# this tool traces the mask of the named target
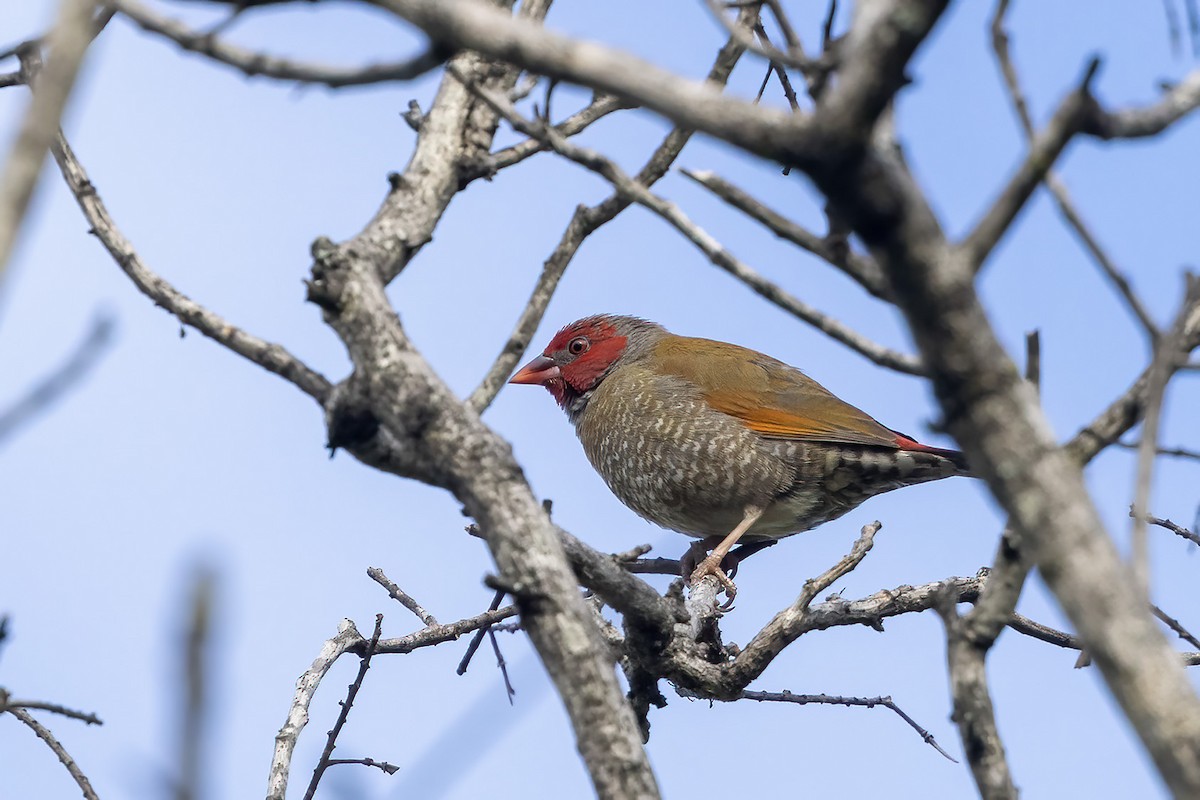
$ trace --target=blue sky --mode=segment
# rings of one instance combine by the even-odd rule
[[[140,295],[96,243],[51,164],[0,296],[0,409],[60,361],[100,313],[116,318],[117,341],[92,375],[54,410],[5,443],[0,458],[0,538],[9,566],[0,585],[0,613],[10,614],[12,635],[0,655],[0,684],[16,694],[96,711],[104,727],[48,719],[105,799],[161,796],[172,769],[181,616],[190,573],[201,563],[218,573],[210,797],[261,796],[272,747],[298,677],[345,616],[368,632],[375,612],[385,612],[385,635],[402,635],[419,624],[364,575],[377,565],[444,622],[485,609],[490,559],[446,493],[369,470],[343,454],[328,460],[321,414],[307,396],[179,324]],[[96,45],[68,116],[66,131],[113,216],[150,266],[193,298],[257,335],[281,343],[333,380],[349,370],[343,347],[302,296],[312,238],[353,236],[379,205],[389,173],[406,163],[414,137],[400,117],[411,97],[428,107],[437,75],[410,84],[334,92],[250,80],[114,22]],[[577,797],[590,793],[559,705],[524,638],[502,637],[518,696],[510,708],[486,647],[463,678],[453,674],[466,642],[375,661],[337,753],[400,765],[398,775],[340,766],[323,783],[325,797]],[[538,351],[561,324],[599,310],[643,315],[684,334],[736,341],[792,363],[886,424],[928,439],[936,408],[923,382],[882,370],[777,310],[715,268],[660,220],[635,207],[587,241],[568,271],[532,348]],[[690,703],[667,691],[670,707],[653,714],[649,752],[667,797],[712,788],[763,798],[811,794],[970,797],[969,772],[941,759],[887,710]],[[576,204],[605,198],[609,187],[575,166],[541,155],[459,196],[429,245],[389,290],[408,331],[442,377],[465,395],[488,369]],[[1019,355],[1026,330],[1042,330],[1044,404],[1056,433],[1066,439],[1129,384],[1147,360],[1145,340],[1040,193],[989,263],[980,286],[1002,340]],[[728,639],[743,643],[849,546],[864,522],[885,523],[868,560],[836,587],[847,597],[974,572],[990,561],[1002,522],[982,484],[955,479],[880,497],[839,521],[785,542],[742,568],[738,606],[722,625]],[[1093,670],[1072,670],[1075,655],[1007,632],[989,660],[1001,728],[1023,796],[1160,796],[1164,791]],[[987,3],[957,3],[919,57],[897,113],[906,151],[949,232],[966,231],[1022,154],[1022,140],[1003,97],[986,39]],[[1191,119],[1154,142],[1073,145],[1062,172],[1085,215],[1161,322],[1176,309],[1183,265],[1194,265],[1200,123]],[[1106,56],[1097,94],[1107,104],[1144,103],[1195,63],[1171,55],[1159,6],[1021,3],[1012,14],[1013,49],[1037,119],[1043,122],[1093,52]],[[892,620],[884,633],[848,628],[804,637],[777,660],[755,689],[891,697],[954,754],[941,621],[929,613]],[[596,547],[617,551],[650,542],[661,555],[678,556],[688,540],[645,524],[607,492],[546,392],[510,386],[484,418],[511,441],[538,496],[552,498],[558,522]],[[881,342],[911,351],[901,318],[829,268],[777,241],[676,173],[658,187],[742,259],[802,298]],[[704,74],[723,35],[699,4],[615,2],[556,6],[550,25],[617,45],[690,75]],[[233,41],[299,57],[350,64],[410,51],[420,41],[401,26],[346,4],[251,13],[228,34]],[[818,230],[822,207],[806,184],[710,141],[695,140],[678,164],[715,171]],[[0,721],[0,798],[75,797],[77,790],[46,748],[10,718]],[[1152,531],[1155,601],[1196,630],[1196,556],[1179,538]],[[1134,457],[1114,450],[1089,467],[1088,482],[1120,547],[1127,543]],[[652,115],[630,114],[598,124],[581,139],[635,170],[668,128]],[[293,791],[302,791],[357,662],[346,660],[325,680],[294,762]],[[1190,525],[1200,502],[1200,464],[1162,460],[1152,511]],[[1193,372],[1171,387],[1163,440],[1198,447],[1200,380]],[[6,9],[0,41],[14,42],[43,30],[53,4],[37,0]],[[1036,576],[1019,610],[1051,625],[1064,622]],[[0,91],[0,131],[8,138],[28,98],[18,87]],[[762,65],[746,58],[734,74],[733,91],[753,93]],[[554,97],[560,115],[587,98],[567,87]],[[204,9],[174,9],[199,24],[220,18]]]

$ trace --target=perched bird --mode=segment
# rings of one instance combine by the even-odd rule
[[[723,342],[674,335],[658,324],[627,316],[597,315],[579,320],[558,331],[544,351],[513,375],[509,383],[544,385],[569,416],[589,460],[617,497],[639,515],[660,526],[703,539],[691,548],[685,562],[693,564],[711,547],[712,552],[690,573],[691,584],[708,574],[717,577],[731,601],[736,589],[719,565],[735,543],[773,540],[810,529],[845,514],[870,497],[899,487],[970,473],[960,452],[927,446],[882,424],[840,399],[795,368],[756,351]]]

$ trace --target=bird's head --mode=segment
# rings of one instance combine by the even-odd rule
[[[512,376],[509,383],[522,384],[541,384],[547,388],[561,407],[574,419],[582,412],[591,393],[613,368],[644,353],[652,343],[667,333],[661,326],[638,318],[612,315],[598,315],[581,319],[566,326],[554,336],[541,355],[533,359]]]

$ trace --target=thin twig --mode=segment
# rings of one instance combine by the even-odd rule
[[[630,108],[627,103],[611,95],[598,95],[585,107],[554,126],[563,137],[571,137],[585,130],[592,124],[617,111]],[[543,140],[530,137],[518,143],[496,151],[492,153],[486,165],[486,171],[493,175],[498,171],[517,164],[534,155],[549,149]],[[510,94],[510,101],[516,101]]]
[[[819,575],[806,581],[799,596],[789,607],[780,612],[761,630],[756,634],[736,658],[729,671],[744,676],[757,676],[783,648],[802,635],[807,626],[815,620],[810,612],[813,600],[835,582],[855,569],[862,561],[873,546],[874,538],[882,526],[878,520],[863,527],[859,536],[848,553],[837,562]]]
[[[1156,605],[1151,604],[1151,610],[1157,618],[1165,624],[1181,638],[1194,648],[1200,649],[1200,640],[1183,627],[1176,619],[1169,615]]]
[[[485,630],[492,645],[497,661],[497,667],[500,671],[502,676],[507,696],[510,706],[514,704],[515,689],[510,680],[506,662],[503,656],[493,629],[490,627]]]
[[[1160,518],[1148,515],[1144,518],[1148,524],[1164,528],[1189,541],[1200,546],[1200,534],[1194,532],[1166,518]],[[1135,515],[1132,508],[1129,515]]]
[[[358,759],[331,759],[326,762],[327,766],[346,765],[360,765],[378,768],[387,774],[392,775],[399,771],[399,767],[386,762],[379,762],[369,758],[362,758]]]
[[[775,692],[744,690],[739,697],[727,702],[733,702],[739,699],[751,700],[759,702],[780,702],[800,705],[817,704],[872,708],[879,706],[887,708],[893,711],[921,736],[923,740],[943,756],[954,763],[959,763],[939,745],[932,734],[896,705],[890,696],[870,697],[835,696],[824,694],[796,694],[789,691]],[[680,696],[690,699],[708,699],[689,690],[676,689]]]
[[[9,708],[8,712],[21,721],[49,746],[74,780],[81,791],[85,800],[98,800],[98,797],[86,776],[75,761],[47,728],[39,723],[35,718],[26,711],[20,708]]]
[[[828,238],[819,236],[773,210],[738,187],[710,171],[697,171],[684,168],[679,170],[682,174],[699,184],[727,203],[761,224],[777,236],[824,260],[851,278],[874,297],[890,301],[890,290],[882,272],[871,257],[853,252],[847,247],[838,247]]]
[[[326,743],[304,796],[304,800],[312,800],[322,776],[330,764],[330,760],[336,745],[336,740],[347,720],[355,699],[362,685],[380,640],[383,618],[383,614],[376,614],[373,634],[362,653],[358,673],[348,688],[345,699],[340,702],[341,709],[334,725],[328,733]]]
[[[1200,450],[1195,450],[1179,447],[1163,447],[1159,446],[1155,451],[1156,456],[1162,456],[1179,458],[1193,460],[1200,460]],[[1114,443],[1117,447],[1136,451],[1140,449],[1140,442],[1129,442],[1119,441]]]
[[[170,40],[181,48],[234,68],[251,77],[260,76],[303,84],[321,85],[333,88],[412,80],[440,66],[451,53],[447,49],[432,45],[420,53],[402,61],[373,64],[359,67],[343,67],[298,61],[249,50],[219,39],[216,30],[200,32],[132,0],[103,0],[112,8],[118,11],[145,31]]]
[[[453,641],[468,633],[474,632],[518,615],[517,606],[510,605],[451,623],[428,627],[402,637],[381,640],[376,653],[401,654],[449,641]]]
[[[186,325],[190,326],[227,348],[292,383],[319,403],[324,403],[331,391],[331,385],[325,377],[310,368],[280,345],[268,342],[244,331],[187,297],[148,267],[113,221],[86,172],[60,132],[52,150],[64,178],[95,234],[118,265],[143,293]]]
[[[321,681],[337,659],[365,642],[351,620],[343,619],[335,636],[325,642],[311,667],[298,679],[294,696],[285,722],[276,736],[274,752],[269,773],[267,800],[285,800],[292,757],[300,734],[309,721],[308,707]]]
[[[43,710],[81,721],[89,725],[103,725],[102,720],[93,712],[85,712],[72,709],[59,704],[43,701],[35,701],[9,698],[0,703],[0,713],[11,708],[17,708],[29,710]]]
[[[1110,258],[1079,213],[1065,185],[1053,169],[1048,169],[1044,177],[1044,183],[1054,198],[1060,213],[1106,277],[1122,297],[1126,305],[1153,341],[1158,335],[1157,326],[1125,275]],[[1004,24],[1010,0],[999,0],[991,22],[992,45],[1010,101],[1026,139],[1032,143],[1035,135],[1031,115],[1009,49],[1009,37]]]
[[[456,670],[456,674],[461,675],[465,674],[474,655],[480,645],[488,627],[484,626],[478,630],[469,643],[467,649]],[[502,590],[497,590],[488,608],[488,612],[496,612],[506,593]]]
[[[770,61],[768,68],[768,79],[771,72],[775,73],[778,78],[786,100],[793,112],[799,112],[799,102],[784,65],[776,61]],[[754,32],[759,41],[770,46],[770,39],[763,25],[759,22],[754,25]]]
[[[425,626],[435,626],[440,625],[435,617],[427,612],[417,601],[405,592],[395,583],[388,578],[380,568],[370,567],[367,571],[368,576],[385,588],[391,597],[399,602],[419,618]]]
[[[1029,137],[1029,152],[992,204],[955,249],[967,266],[976,271],[982,268],[1001,239],[1010,229],[1016,218],[1072,139],[1083,130],[1095,105],[1090,93],[1090,85],[1099,67],[1099,60],[1093,59],[1088,65],[1076,87],[1061,102],[1044,130]]]

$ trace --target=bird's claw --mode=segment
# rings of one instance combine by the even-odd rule
[[[737,592],[736,586],[722,568],[720,559],[715,559],[710,555],[701,562],[690,575],[689,586],[693,586],[705,577],[713,576],[727,596],[727,600],[720,606],[720,610],[727,611],[731,608]]]

